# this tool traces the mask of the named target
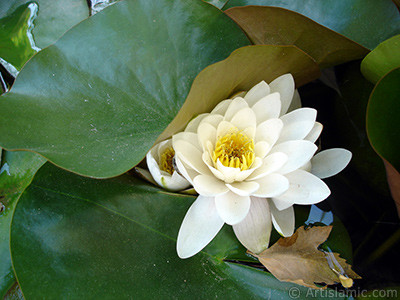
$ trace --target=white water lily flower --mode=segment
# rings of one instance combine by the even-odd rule
[[[162,142],[156,145],[147,153],[146,158],[147,165],[150,172],[153,178],[157,184],[166,189],[170,191],[180,191],[189,187],[190,183],[183,177],[176,172],[173,165],[173,158],[175,154],[174,150],[172,146],[172,140],[170,139]]]
[[[348,155],[344,160],[341,154],[348,151],[343,149],[313,157],[318,148],[314,143],[321,133],[322,125],[316,121],[316,110],[311,108],[300,108],[287,113],[292,101],[293,97],[297,98],[293,77],[288,73],[268,84],[264,82],[259,83],[244,95],[222,101],[210,113],[202,114],[190,122],[184,131],[173,136],[173,144],[177,166],[180,172],[193,186],[199,195],[186,214],[178,234],[177,251],[180,258],[187,258],[196,254],[212,240],[225,223],[232,225],[237,238],[248,249],[254,253],[259,253],[268,247],[272,224],[282,236],[291,236],[294,231],[294,215],[293,204],[315,204],[327,198],[331,191],[318,176],[330,176],[344,168],[348,162]]]

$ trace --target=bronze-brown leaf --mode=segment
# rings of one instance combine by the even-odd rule
[[[338,253],[326,252],[318,250],[318,246],[326,240],[331,232],[332,226],[325,226],[323,227],[314,227],[307,229],[301,227],[290,237],[279,239],[275,244],[258,255],[254,254],[267,269],[279,280],[293,282],[305,286],[313,288],[322,288],[318,284],[330,285],[336,283],[341,282],[344,287],[350,287],[352,284],[352,279],[362,278],[355,273],[342,257],[341,259]]]

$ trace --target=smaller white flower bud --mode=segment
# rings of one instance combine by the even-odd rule
[[[157,184],[167,190],[172,191],[180,191],[190,187],[190,183],[177,172],[174,165],[173,161],[175,153],[173,148],[171,139],[162,142],[156,145],[147,153],[146,158],[147,165],[150,172],[153,178]]]

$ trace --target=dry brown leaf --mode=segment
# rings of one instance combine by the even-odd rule
[[[339,253],[326,252],[318,250],[318,246],[326,240],[331,232],[332,226],[325,226],[323,227],[314,227],[307,229],[301,227],[290,237],[279,239],[274,245],[257,255],[254,254],[267,269],[279,280],[293,282],[307,287],[316,288],[322,288],[315,283],[330,285],[336,283],[341,282],[344,287],[351,287],[352,283],[352,279],[362,278],[352,270],[350,265],[346,263],[345,259],[339,257]]]

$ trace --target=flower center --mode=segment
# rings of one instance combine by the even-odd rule
[[[168,147],[170,148],[165,149],[160,158],[160,170],[164,171],[172,175],[174,171],[173,162],[173,160],[175,153],[174,149],[172,147]]]
[[[219,159],[222,164],[227,167],[238,168],[242,171],[250,168],[255,158],[254,147],[254,143],[252,139],[250,139],[238,131],[237,133],[230,133],[224,136],[219,138],[216,144],[215,149],[213,153],[213,159],[216,164],[218,159]]]

